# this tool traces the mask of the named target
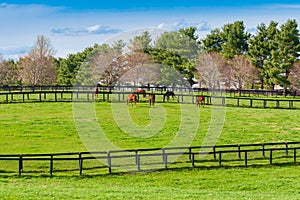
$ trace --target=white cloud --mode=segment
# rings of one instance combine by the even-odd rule
[[[62,28],[53,28],[51,31],[52,34],[59,35],[73,36],[84,35],[103,34],[113,34],[120,33],[121,31],[121,30],[116,28],[112,28],[108,26],[104,25],[94,25],[84,28],[68,28],[70,27]]]
[[[98,25],[93,25],[95,26],[91,26],[87,28],[88,32],[93,32],[99,30],[99,28],[102,26]]]
[[[184,28],[192,27],[196,27],[198,32],[201,31],[210,31],[211,29],[211,28],[207,21],[203,21],[199,23],[191,23],[187,22],[183,19],[179,19],[181,20],[173,21],[175,22],[169,24],[163,23],[160,24],[156,27],[160,29],[165,29],[178,30]]]

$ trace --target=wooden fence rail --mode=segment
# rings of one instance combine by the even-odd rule
[[[84,168],[84,161],[91,160],[100,159],[101,161],[106,160],[107,162],[106,166],[108,170],[108,173],[112,173],[112,169],[114,168],[113,162],[118,159],[130,158],[136,160],[131,165],[136,167],[136,171],[143,171],[143,166],[140,160],[146,157],[153,157],[158,158],[156,162],[160,162],[166,170],[171,163],[168,161],[168,157],[175,156],[187,155],[191,167],[196,167],[196,160],[202,163],[209,162],[217,162],[219,166],[225,166],[223,162],[229,163],[237,160],[233,156],[224,160],[223,155],[236,154],[239,161],[243,161],[245,167],[249,166],[249,153],[260,152],[261,156],[250,159],[254,165],[256,160],[264,159],[268,160],[270,165],[274,164],[274,159],[281,159],[274,156],[274,152],[284,152],[286,158],[293,158],[292,163],[297,163],[297,150],[300,149],[300,142],[280,142],[276,143],[248,144],[227,145],[205,146],[178,147],[160,148],[139,149],[119,150],[115,150],[95,152],[82,152],[66,153],[44,154],[0,154],[0,161],[18,161],[18,175],[20,176],[25,171],[24,162],[41,161],[49,161],[49,174],[53,176],[55,162],[60,161],[77,161],[79,174],[82,175]],[[200,155],[208,157],[213,154],[212,160],[201,160]],[[0,173],[10,173],[0,168]],[[292,151],[292,156],[288,154]],[[154,163],[148,163],[149,166]],[[195,158],[198,154],[199,158]]]
[[[244,89],[240,90],[234,89],[216,89],[202,88],[180,87],[176,87],[154,86],[117,86],[119,85],[113,86],[104,86],[98,85],[98,88],[103,91],[132,91],[136,89],[140,89],[141,88],[146,90],[149,92],[163,92],[167,90],[171,90],[178,93],[184,93],[188,92],[189,93],[194,92],[200,94],[205,94],[213,92],[214,93],[225,94],[231,96],[282,96],[286,95],[295,96],[300,94],[299,91],[295,91],[287,90],[287,93],[284,93],[283,90],[272,90],[250,89]],[[92,90],[96,87],[95,85],[81,86],[66,86],[62,85],[44,86],[23,86],[0,86],[0,92],[33,91],[72,91],[70,92],[77,91],[85,91]]]
[[[0,103],[8,103],[41,102],[72,102],[83,101],[87,102],[96,101],[102,101],[125,102],[128,94],[132,92],[107,92],[103,91],[95,95],[93,91],[35,91],[33,92],[14,92],[0,93]],[[251,107],[268,108],[287,108],[289,109],[296,108],[300,109],[300,99],[276,99],[235,97],[215,96],[209,96],[205,95],[205,104],[208,105],[234,106],[241,107],[246,107],[253,108]],[[175,100],[170,102],[175,102],[183,104],[185,103],[190,104],[195,104],[197,95],[193,94],[176,94]],[[158,103],[163,101],[163,93],[157,93],[156,95],[161,98],[157,98]],[[139,99],[142,101],[147,101],[147,98],[141,98]]]

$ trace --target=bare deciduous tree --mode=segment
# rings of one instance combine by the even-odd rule
[[[222,69],[225,64],[222,55],[214,52],[204,52],[199,55],[195,65],[196,70],[195,75],[199,82],[203,83],[204,86],[209,88],[214,89],[220,88],[221,80],[221,76],[220,69]]]
[[[289,78],[290,83],[291,81],[291,88],[295,90],[300,90],[300,61],[299,61],[297,62],[293,65],[293,66],[290,71]]]
[[[24,84],[37,85],[52,85],[56,83],[56,66],[55,68],[53,53],[54,55],[54,50],[49,40],[44,35],[39,35],[32,50],[26,56],[19,59],[20,75]]]
[[[236,89],[241,89],[247,84],[252,84],[254,80],[252,79],[255,78],[255,72],[256,72],[255,68],[251,63],[247,57],[242,55],[237,55],[233,58],[227,61],[227,65],[224,67],[227,69],[223,71],[223,76],[226,77],[227,81],[227,85],[230,87],[234,87]]]

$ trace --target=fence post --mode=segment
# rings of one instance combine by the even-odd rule
[[[192,157],[191,153],[192,155],[192,151],[191,147],[187,148],[189,149],[189,160],[191,160],[191,155]]]
[[[195,167],[194,160],[195,155],[193,154],[191,155],[192,163],[192,167]]]
[[[19,176],[21,176],[21,174],[23,167],[23,160],[22,155],[20,155],[19,160],[19,172],[18,170]]]
[[[265,158],[265,144],[262,144],[262,154]]]
[[[288,143],[286,142],[285,146],[286,144],[286,156],[288,156],[288,152],[289,148],[288,147]]]
[[[78,155],[79,156],[78,161],[79,159],[79,174],[82,175],[82,166],[83,162],[82,157],[80,152]]]
[[[289,102],[289,108],[292,108],[293,106],[293,101],[291,99]]]
[[[50,158],[50,169],[49,172],[50,170],[50,175],[52,175],[53,171],[53,156],[51,153]]]
[[[280,101],[278,100],[276,100],[276,108],[279,108],[280,104]]]
[[[270,165],[272,165],[272,158],[273,154],[272,156],[273,153],[271,148],[270,150]]]
[[[216,147],[214,145],[213,150],[214,160],[216,160]]]
[[[221,162],[222,157],[222,153],[220,151],[219,156],[219,161],[218,159],[219,163],[219,166],[223,165],[222,164],[222,160]]]
[[[244,157],[245,155],[245,165],[247,168],[247,150],[243,153],[245,153]]]
[[[142,170],[140,168],[140,157],[137,153],[136,155],[136,159],[137,169],[138,171]]]
[[[240,152],[241,149],[239,144],[238,147],[238,158],[241,159],[241,150]]]
[[[165,150],[163,147],[162,151],[163,161],[165,169],[167,169],[167,155],[165,154]]]
[[[296,148],[294,148],[294,153],[293,151],[294,158],[294,162],[296,165]]]
[[[110,175],[112,171],[111,168],[111,162],[110,151],[107,151],[108,167]]]
[[[253,99],[250,99],[250,107],[252,108],[253,103]]]

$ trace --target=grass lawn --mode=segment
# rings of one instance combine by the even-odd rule
[[[271,167],[254,168],[203,169],[185,169],[147,173],[129,174],[122,174],[102,176],[58,176],[50,177],[46,176],[4,177],[0,177],[0,198],[3,199],[267,199],[299,199],[300,195],[299,172],[299,167],[291,166],[273,166]]]
[[[11,164],[0,162],[0,199],[7,199],[184,199],[300,199],[300,186],[299,182],[300,172],[298,164],[251,166],[246,168],[237,166],[221,167],[209,167],[202,164],[195,168],[177,168],[170,170],[155,171],[150,173],[124,173],[110,175],[106,174],[89,173],[79,176],[77,171],[58,172],[51,177],[45,173],[39,171],[47,171],[48,162],[44,169],[35,169],[37,173],[26,173],[20,177],[12,173],[6,173],[6,171],[18,171],[14,162],[14,167],[3,170],[3,166],[9,166]],[[0,133],[1,137],[0,144],[0,154],[42,153],[74,152],[87,150],[76,130],[72,109],[72,103],[25,103],[21,104],[0,104]],[[255,143],[289,141],[300,141],[300,110],[245,108],[227,107],[222,132],[218,139],[216,144],[232,144]],[[123,149],[134,148],[164,147],[174,136],[181,121],[179,104],[163,104],[166,112],[166,120],[163,128],[152,137],[146,138],[136,138],[121,131],[112,115],[110,103],[95,103],[96,116],[101,123],[101,127],[112,142]],[[199,127],[191,145],[201,145],[210,126],[210,120],[214,111],[212,106],[198,109],[196,106],[194,111],[200,114]],[[133,121],[141,126],[146,126],[151,122],[149,114],[149,106],[145,104],[138,104],[136,108],[129,107],[129,113]]]

